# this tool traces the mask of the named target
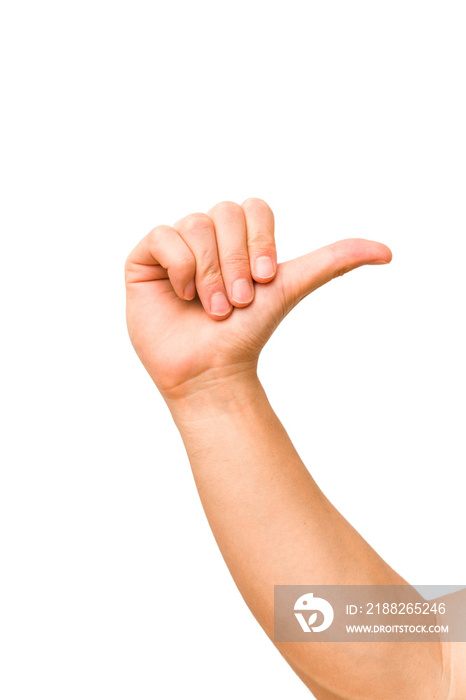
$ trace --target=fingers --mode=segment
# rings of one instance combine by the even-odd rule
[[[239,307],[245,306],[252,302],[254,295],[253,283],[251,275],[248,247],[246,220],[242,207],[233,202],[221,202],[213,207],[208,213],[214,224],[220,263],[221,271],[228,297],[232,305]]]
[[[241,206],[233,202],[225,201],[214,206],[208,213],[214,223],[221,270],[229,300],[233,306],[241,307],[250,304],[254,297],[254,281],[265,283],[271,281],[276,274],[277,264],[274,237],[274,217],[271,209],[263,200],[255,198],[246,199]]]
[[[233,202],[221,202],[209,210],[209,214],[195,213],[181,219],[173,226],[157,226],[139,243],[127,259],[125,270],[127,284],[169,278],[174,291],[182,300],[193,300],[197,292],[204,309],[212,319],[221,320],[228,318],[234,307],[245,307],[254,299],[254,282],[266,283],[274,279],[277,271],[277,262],[274,238],[274,217],[270,208],[262,199],[247,199],[241,206]],[[392,256],[390,249],[381,243],[363,239],[345,239],[288,262],[280,266],[280,286],[283,292],[282,299],[289,310],[308,294],[332,279],[360,266],[389,263]]]
[[[221,271],[216,239],[214,224],[212,220],[208,215],[201,213],[195,213],[188,216],[175,223],[176,229],[191,251],[196,261],[195,284],[200,300],[206,312],[213,318],[217,320],[222,320],[228,317],[232,311],[232,306],[229,301]]]
[[[244,211],[247,224],[247,233],[249,257],[251,270],[254,280],[260,283],[265,283],[271,281],[275,276],[277,269],[277,256],[274,237],[274,216],[272,211],[265,201],[257,198],[249,198],[242,203],[242,207]]]
[[[125,267],[126,279],[127,284],[152,281],[168,277],[176,293],[180,298],[188,300],[193,299],[195,295],[195,287],[194,283],[196,266],[195,259],[190,249],[175,229],[165,225],[155,227],[145,238],[143,238],[128,257]]]
[[[270,207],[261,199],[248,199],[241,206],[233,202],[224,201],[217,204],[205,214],[192,214],[175,223],[174,227],[191,250],[196,260],[196,269],[195,282],[199,297],[207,313],[213,318],[220,320],[227,318],[235,307],[244,307],[250,304],[254,297],[254,281],[264,283],[271,281],[275,277],[277,266],[274,239],[274,218]]]
[[[175,292],[181,299],[192,300],[197,292],[205,311],[215,320],[223,320],[230,315],[234,307],[245,307],[254,300],[254,282],[266,283],[274,279],[277,269],[277,263],[274,239],[274,217],[270,208],[262,199],[250,198],[241,205],[227,201],[218,203],[207,214],[197,213],[186,216],[171,226],[158,226],[139,243],[127,259],[126,272],[127,283],[157,280],[169,278]]]

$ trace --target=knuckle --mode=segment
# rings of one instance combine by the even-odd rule
[[[334,279],[345,274],[348,270],[344,265],[339,254],[338,247],[333,244],[329,246],[328,251],[330,259],[330,264],[333,269],[333,274],[332,278]]]
[[[338,246],[334,244],[329,246],[329,250],[330,264],[333,269],[333,274],[332,279],[342,276],[351,270],[351,268],[346,262],[344,258],[341,254]]]
[[[259,230],[254,233],[254,238],[250,244],[250,249],[254,254],[254,256],[266,255],[270,256],[275,257],[275,245],[273,239],[271,239],[271,234],[265,231]]]
[[[242,203],[242,207],[247,209],[253,213],[257,212],[258,213],[263,213],[272,214],[272,211],[268,204],[262,199],[258,198],[248,198]]]
[[[340,268],[334,273],[333,278],[334,279],[338,277],[342,277],[344,275],[348,272],[349,272],[349,268]]]
[[[183,277],[192,276],[195,268],[194,259],[192,255],[188,253],[181,255],[176,262],[175,267],[178,274]]]
[[[210,288],[217,287],[220,280],[219,273],[214,270],[208,269],[202,276],[202,284]]]
[[[211,209],[211,213],[220,218],[221,217],[223,221],[227,221],[235,219],[239,215],[243,214],[241,206],[236,203],[232,201],[222,201],[218,203]]]
[[[154,241],[160,240],[166,234],[169,229],[170,231],[170,227],[166,225],[158,225],[151,230],[148,235],[151,240]]]
[[[200,279],[202,283],[209,287],[212,287],[218,284],[221,279],[220,271],[218,265],[213,261],[205,261],[202,265],[200,271]]]
[[[187,216],[185,220],[185,227],[192,233],[202,233],[206,231],[211,231],[213,228],[212,221],[208,215],[203,213],[195,213]]]
[[[247,253],[238,252],[230,252],[226,258],[222,261],[222,268],[226,268],[229,272],[238,273],[244,272],[246,276],[249,275],[250,262]]]

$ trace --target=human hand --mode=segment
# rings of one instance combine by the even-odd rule
[[[212,382],[248,373],[255,374],[260,351],[279,323],[300,300],[328,281],[364,264],[380,264],[390,262],[392,253],[384,244],[363,239],[345,239],[277,266],[274,238],[274,218],[270,207],[261,199],[247,199],[241,206],[232,202],[220,202],[206,214],[191,214],[172,226],[157,226],[136,247],[127,259],[125,267],[128,330],[135,350],[164,397],[170,400],[187,396]]]

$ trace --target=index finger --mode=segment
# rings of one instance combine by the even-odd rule
[[[248,248],[252,277],[256,282],[263,283],[271,281],[275,276],[277,269],[277,256],[274,235],[274,216],[272,210],[264,200],[257,198],[248,198],[241,205],[244,211],[246,220]]]

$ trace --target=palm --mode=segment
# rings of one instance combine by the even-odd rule
[[[283,281],[283,265],[279,265],[276,278],[267,285],[255,284],[255,298],[252,304],[244,308],[234,310],[230,317],[220,322],[214,320],[206,314],[198,298],[189,302],[181,300],[174,291],[169,280],[156,280],[135,285],[128,297],[128,327],[133,344],[144,365],[161,390],[169,390],[190,380],[213,368],[235,367],[247,363],[255,363],[262,347],[287,312],[284,306]]]
[[[222,321],[216,321],[207,315],[199,300],[185,301],[178,297],[168,279],[141,281],[127,285],[127,321],[131,340],[142,362],[161,391],[169,392],[212,370],[231,371],[243,368],[254,367],[261,349],[282,319],[303,297],[333,278],[362,265],[389,261],[392,253],[383,244],[362,239],[347,239],[322,248],[294,260],[279,265],[275,278],[267,284],[255,284],[255,299],[249,306],[234,309],[230,317]]]

